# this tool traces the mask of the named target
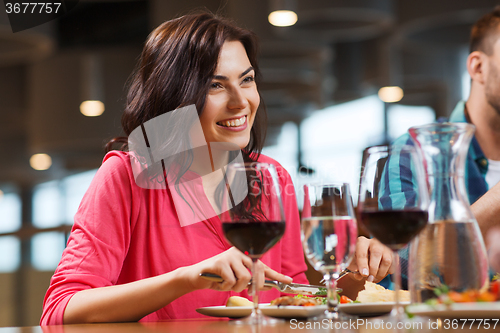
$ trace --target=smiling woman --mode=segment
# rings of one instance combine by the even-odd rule
[[[201,125],[207,142],[231,142],[237,144],[242,150],[248,145],[250,138],[250,132],[260,103],[260,99],[255,81],[255,71],[250,62],[243,46],[238,40],[223,43],[214,77],[207,95],[205,108],[200,117]]]
[[[252,32],[237,27],[225,19],[206,13],[184,16],[164,23],[152,32],[145,44],[136,72],[132,76],[127,105],[122,118],[123,129],[127,137],[117,138],[110,143],[131,143],[130,152],[112,151],[108,153],[83,199],[75,218],[74,228],[45,298],[41,325],[85,322],[144,321],[199,317],[196,308],[212,305],[223,305],[232,294],[248,297],[247,287],[251,277],[249,270],[253,261],[225,241],[218,215],[211,215],[196,223],[182,223],[191,212],[200,211],[214,201],[213,181],[214,165],[225,165],[236,147],[245,162],[262,162],[276,164],[280,186],[293,189],[289,175],[276,161],[260,154],[265,137],[266,117],[257,88],[259,77],[256,37]],[[300,243],[299,219],[294,192],[283,196],[283,206],[287,217],[285,234],[278,245],[274,247],[261,259],[265,267],[262,273],[266,278],[283,282],[308,283],[304,273],[306,268]],[[163,186],[153,189],[139,186],[133,174],[137,167],[148,167],[141,161],[149,159],[161,165],[160,173],[149,174],[163,179]],[[137,155],[129,138],[136,128],[142,130],[149,155]],[[176,118],[176,112],[192,105],[196,107],[198,119]],[[220,275],[224,282],[213,282],[200,278],[200,272]],[[267,291],[261,300],[267,302],[279,296],[279,291]],[[228,154],[214,154],[214,147],[222,146],[231,146]],[[157,152],[176,152],[171,158],[157,159]],[[150,125],[161,132],[156,139],[150,135]],[[168,176],[172,170],[177,174],[172,180]]]

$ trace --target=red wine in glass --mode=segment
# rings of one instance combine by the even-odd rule
[[[416,235],[422,231],[427,224],[428,218],[428,212],[424,210],[408,210],[392,210],[370,211],[362,211],[360,217],[363,223],[373,236],[379,240],[379,241],[393,250],[399,250],[406,246]]]
[[[277,243],[283,235],[285,231],[285,221],[271,221],[257,222],[241,221],[239,222],[230,222],[222,223],[223,230],[226,238],[231,244],[250,257],[255,258],[259,258]]]

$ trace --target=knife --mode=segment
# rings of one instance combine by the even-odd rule
[[[274,288],[284,293],[294,294],[298,294],[314,296],[326,296],[326,287],[322,286],[302,284],[292,283],[288,284],[276,281],[266,279],[264,283],[264,287]],[[222,277],[218,275],[209,273],[201,273],[199,276],[205,279],[216,282],[223,282]],[[341,292],[343,289],[337,288],[337,292]],[[248,284],[251,285],[251,282]]]

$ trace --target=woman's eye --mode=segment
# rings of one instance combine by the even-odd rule
[[[248,76],[244,78],[243,83],[253,82],[254,81],[254,77],[252,76]]]
[[[222,87],[222,85],[218,82],[212,82],[210,86],[210,89],[217,89]]]

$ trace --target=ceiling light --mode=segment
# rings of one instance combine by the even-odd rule
[[[38,170],[46,170],[50,168],[52,164],[52,160],[50,156],[48,154],[40,153],[38,154],[34,154],[30,159],[30,164],[33,169]]]
[[[271,12],[268,17],[269,22],[273,25],[276,26],[281,27],[285,27],[294,25],[297,21],[298,19],[297,15],[294,11],[288,10],[278,10]]]
[[[388,103],[392,103],[400,101],[403,98],[404,94],[402,88],[401,88],[397,86],[387,86],[379,89],[378,94],[379,98],[384,102]]]
[[[85,102],[80,103],[80,111],[84,116],[93,117],[99,116],[105,111],[104,100],[105,102],[104,93],[103,63],[101,55],[95,52],[82,54],[81,61],[82,78],[81,87],[81,100]]]
[[[100,116],[104,111],[105,109],[104,103],[98,100],[89,100],[81,103],[80,108],[80,112],[84,115],[90,117]]]

